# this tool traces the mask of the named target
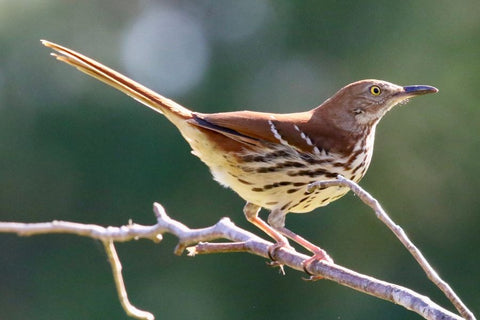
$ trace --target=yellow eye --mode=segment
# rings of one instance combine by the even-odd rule
[[[377,86],[373,85],[375,86],[371,86],[370,89],[370,93],[375,96],[376,96],[380,95],[381,91],[381,89]]]

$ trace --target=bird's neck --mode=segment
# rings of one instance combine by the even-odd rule
[[[312,136],[322,137],[323,143],[325,148],[337,153],[345,155],[350,154],[360,147],[369,145],[371,150],[373,147],[375,129],[378,122],[363,124],[356,122],[353,117],[339,117],[335,108],[331,108],[325,104],[311,111],[312,124],[311,129],[315,131]]]

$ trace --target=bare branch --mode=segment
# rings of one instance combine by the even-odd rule
[[[154,203],[154,211],[158,222],[152,226],[145,226],[132,223],[119,227],[103,227],[96,225],[57,221],[49,223],[18,223],[0,222],[0,232],[7,233],[15,233],[22,236],[50,233],[66,233],[89,237],[103,241],[108,254],[121,303],[128,314],[143,319],[153,319],[151,314],[137,309],[128,301],[121,273],[121,265],[112,242],[119,241],[126,241],[143,238],[158,242],[162,234],[170,233],[178,237],[179,243],[175,250],[175,254],[181,254],[186,247],[191,257],[197,254],[207,254],[227,252],[247,252],[264,257],[269,258],[268,248],[274,244],[265,240],[245,230],[238,227],[227,218],[223,218],[213,226],[199,229],[191,229],[179,222],[170,218],[160,204]],[[309,270],[313,274],[349,287],[361,292],[398,304],[421,315],[426,319],[461,319],[460,317],[444,309],[426,297],[404,287],[378,280],[368,276],[360,274],[336,264],[320,261],[311,264]],[[281,248],[274,251],[276,263],[303,272],[303,261],[309,257],[290,248]],[[233,242],[219,243],[205,242],[220,239],[225,239]]]
[[[363,202],[374,210],[378,219],[380,219],[397,237],[412,255],[425,272],[427,276],[446,296],[452,303],[461,315],[466,319],[475,319],[474,315],[466,306],[447,283],[443,280],[440,277],[420,251],[407,236],[403,229],[392,220],[383,209],[378,201],[356,183],[339,175],[336,180],[320,181],[310,184],[307,190],[311,192],[318,188],[325,188],[335,186],[349,187]]]

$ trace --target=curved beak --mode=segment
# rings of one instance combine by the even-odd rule
[[[403,88],[403,92],[400,92],[400,95],[405,96],[409,96],[409,97],[413,96],[422,95],[430,93],[434,93],[438,92],[438,89],[432,86],[422,85],[413,85],[411,86],[404,86]]]

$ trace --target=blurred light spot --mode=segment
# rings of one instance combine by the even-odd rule
[[[210,11],[206,20],[209,26],[210,32],[219,39],[223,41],[236,41],[244,39],[258,31],[268,18],[271,12],[271,8],[269,3],[265,1],[249,0],[243,0],[241,1],[214,1]]]
[[[137,19],[126,33],[122,45],[122,57],[128,72],[134,79],[166,95],[176,94],[189,90],[201,80],[208,64],[209,50],[201,25],[191,17],[180,11],[164,6],[149,6]]]

